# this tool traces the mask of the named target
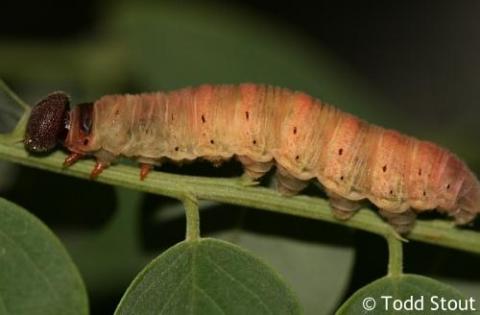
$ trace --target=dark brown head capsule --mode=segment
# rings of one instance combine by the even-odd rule
[[[51,150],[60,142],[64,141],[68,131],[69,103],[69,97],[63,92],[55,92],[50,94],[38,103],[33,108],[27,125],[24,143],[27,150],[35,153],[46,152]]]

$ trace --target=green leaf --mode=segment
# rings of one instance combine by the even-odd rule
[[[454,288],[440,282],[427,277],[416,275],[407,274],[397,277],[384,277],[371,283],[354,293],[340,308],[337,312],[336,315],[347,314],[424,314],[479,314],[480,304],[472,297],[463,296],[459,291]]]
[[[235,244],[249,251],[280,273],[295,293],[306,315],[330,315],[338,306],[344,296],[350,280],[355,253],[351,240],[353,235],[352,231],[335,225],[282,215],[251,210],[247,210],[243,207],[236,207],[209,201],[201,200],[200,206],[203,235]],[[158,241],[182,237],[184,230],[177,227],[184,222],[185,212],[182,204],[178,202],[167,202],[163,199],[157,201],[157,207],[151,202],[151,224],[155,234],[149,234],[150,238]]]
[[[480,308],[480,284],[479,280],[478,275],[474,275],[475,271],[471,269],[464,269],[465,272],[470,274],[470,278],[466,279],[462,279],[461,277],[455,278],[435,275],[441,281],[445,283],[458,289],[464,296],[471,297],[475,298],[479,303],[479,310]],[[461,269],[465,268],[463,265]]]
[[[266,234],[254,233],[244,230],[235,230],[214,235],[232,242],[252,252],[270,265],[286,279],[296,293],[306,314],[318,315],[325,314],[331,314],[342,298],[350,280],[354,254],[353,248],[348,246],[341,246],[328,243],[326,239],[322,242],[312,240],[308,241]],[[340,234],[338,229],[334,229],[334,225],[324,225],[323,233],[338,232],[334,235],[341,235],[345,239],[349,237],[347,233]],[[294,221],[293,217],[288,220]]]
[[[86,290],[75,266],[57,237],[41,222],[25,210],[0,197],[0,314],[44,314],[53,315],[58,314],[62,315],[71,314],[88,314],[88,304]]]
[[[197,241],[182,242],[169,249],[153,261],[140,273],[127,290],[118,307],[115,314],[237,314],[300,314],[301,310],[296,298],[290,290],[282,281],[275,271],[253,256],[237,246],[222,241],[211,239],[202,239]]]

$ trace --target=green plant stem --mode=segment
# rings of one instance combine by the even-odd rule
[[[145,181],[139,181],[139,170],[135,167],[118,164],[107,169],[96,179],[100,182],[171,197],[182,200],[187,192],[191,192],[199,199],[209,200],[244,206],[319,220],[347,226],[385,236],[391,234],[391,227],[387,224],[375,213],[368,209],[362,209],[348,221],[338,221],[332,215],[327,201],[320,198],[301,195],[292,197],[284,197],[274,190],[262,187],[246,187],[239,178],[209,178],[179,175],[155,171],[150,173]],[[439,245],[471,252],[480,253],[480,233],[465,229],[456,228],[452,222],[445,220],[437,220],[427,221],[417,220],[415,227],[408,235],[408,239]],[[83,160],[66,169],[61,167],[66,153],[57,151],[45,157],[36,157],[28,154],[21,144],[9,144],[5,138],[0,138],[0,159],[6,160],[24,165],[87,179],[94,164],[93,160]]]
[[[8,98],[9,97],[25,111],[31,108],[30,107],[27,103],[26,103],[19,97],[11,89],[0,77],[0,90],[7,94]]]
[[[387,241],[389,254],[388,271],[388,275],[393,277],[397,277],[403,274],[403,246],[402,241],[398,239],[395,234],[391,233],[385,237]]]
[[[194,241],[200,239],[200,224],[199,213],[198,200],[193,194],[187,193],[182,199],[183,204],[186,212],[186,241]]]

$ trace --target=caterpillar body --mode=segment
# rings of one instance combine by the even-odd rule
[[[97,161],[91,177],[96,176],[118,156],[136,159],[141,163],[141,179],[145,177],[153,165],[159,165],[166,160],[181,161],[203,158],[216,163],[235,157],[243,164],[246,176],[254,180],[260,178],[275,164],[278,191],[286,195],[293,195],[302,190],[312,178],[319,181],[328,195],[334,215],[340,219],[348,219],[359,207],[361,199],[368,199],[379,208],[379,213],[401,233],[406,233],[411,229],[417,213],[434,209],[452,216],[457,224],[465,224],[473,220],[480,211],[480,185],[476,177],[461,160],[447,150],[427,141],[423,141],[366,122],[304,93],[267,85],[242,84],[238,85],[205,85],[166,92],[147,93],[134,95],[106,95],[93,103],[81,104],[69,111],[69,98],[62,92],[52,93],[34,107],[26,130],[25,145],[30,152],[51,151],[59,141],[71,152],[64,164],[70,165],[83,156],[93,155]]]

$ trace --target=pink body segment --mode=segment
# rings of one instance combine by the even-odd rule
[[[239,85],[205,85],[173,91],[133,95],[110,95],[101,98],[93,104],[93,123],[91,133],[87,136],[71,127],[65,146],[75,154],[94,154],[101,165],[108,165],[117,155],[137,159],[148,167],[142,167],[145,176],[149,165],[160,165],[164,160],[183,161],[203,158],[218,163],[236,156],[244,166],[246,175],[255,180],[260,177],[276,164],[278,189],[285,194],[296,194],[314,177],[324,188],[329,196],[333,210],[338,218],[347,219],[358,208],[362,199],[368,199],[380,209],[380,213],[402,233],[410,229],[416,213],[436,208],[454,217],[458,223],[468,223],[480,212],[480,184],[464,163],[451,153],[437,145],[373,125],[300,92],[265,85],[243,84]],[[73,127],[79,121],[79,111],[73,110],[70,116]]]

